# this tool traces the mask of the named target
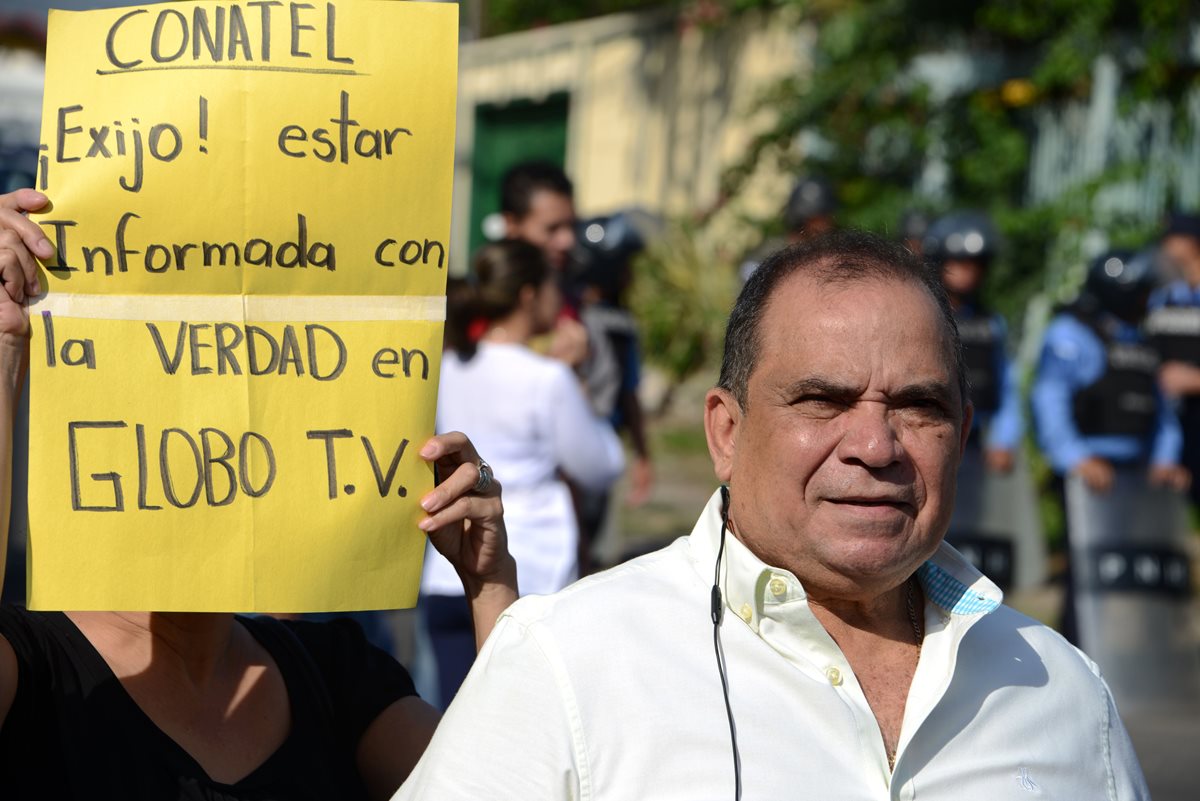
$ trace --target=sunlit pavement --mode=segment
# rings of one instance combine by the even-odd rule
[[[1197,759],[1200,755],[1200,715],[1158,714],[1127,712],[1123,716],[1149,784],[1154,801],[1195,801],[1200,795],[1196,774]]]

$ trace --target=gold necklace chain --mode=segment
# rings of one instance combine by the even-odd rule
[[[906,604],[910,622],[916,639],[916,643],[918,647],[918,653],[923,643],[924,633],[923,626],[917,614],[915,607],[913,585],[915,581],[911,577],[906,586]]]
[[[915,638],[918,651],[918,661],[923,643],[924,631],[917,614],[914,601],[913,580],[911,576],[906,585],[906,606],[909,619]],[[895,748],[886,752],[890,771],[894,771],[897,753]]]

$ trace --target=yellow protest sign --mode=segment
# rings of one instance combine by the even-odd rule
[[[35,608],[182,611],[319,611],[402,607],[415,603],[424,545],[417,499],[432,486],[432,474],[416,452],[432,432],[442,335],[453,162],[457,24],[454,4],[348,1],[191,2],[50,15],[39,183],[54,205],[36,218],[58,249],[45,274],[48,292],[31,304],[30,605]]]

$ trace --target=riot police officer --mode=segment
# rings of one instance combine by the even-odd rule
[[[971,446],[982,447],[989,469],[999,472],[1007,472],[1013,469],[1014,458],[1023,430],[1019,389],[1014,370],[1006,354],[1006,325],[1002,316],[987,309],[981,301],[980,294],[989,266],[996,253],[999,236],[990,220],[982,213],[963,211],[942,217],[929,227],[922,242],[922,249],[927,259],[940,268],[943,282],[954,309],[961,339],[975,413],[972,425]]]
[[[1176,401],[1183,434],[1182,464],[1195,476],[1200,470],[1200,217],[1191,215],[1175,215],[1170,220],[1161,242],[1159,256],[1176,279],[1151,295],[1151,311],[1146,323],[1146,330],[1164,362],[1160,372],[1160,383],[1167,395]],[[1200,482],[1192,482],[1191,501],[1200,506]]]
[[[1036,586],[1045,579],[1045,550],[1032,482],[1018,455],[1023,423],[1016,372],[1006,355],[1006,324],[1001,316],[985,308],[980,292],[998,245],[998,233],[984,214],[963,211],[944,216],[927,227],[916,247],[941,273],[959,328],[975,414],[967,446],[959,465],[956,503],[946,539],[1003,589]],[[911,214],[900,231],[910,240],[917,232]]]
[[[1099,256],[1090,264],[1084,288],[1076,301],[1063,309],[1051,320],[1045,335],[1031,397],[1038,441],[1060,482],[1067,474],[1077,474],[1091,492],[1102,494],[1113,488],[1116,471],[1149,467],[1149,482],[1184,489],[1188,482],[1188,472],[1179,465],[1181,437],[1178,421],[1157,386],[1159,357],[1140,330],[1155,279],[1154,252],[1113,251]],[[1069,569],[1061,630],[1067,638],[1076,641],[1073,573]],[[1072,527],[1069,515],[1067,520],[1068,546]]]
[[[766,257],[788,245],[832,230],[837,226],[835,217],[838,207],[838,203],[834,187],[826,178],[819,176],[804,176],[799,179],[789,195],[783,210],[783,219],[786,229],[785,237],[770,237],[747,254],[738,268],[740,279],[744,283]]]
[[[818,176],[806,176],[799,180],[790,194],[784,209],[784,221],[787,228],[789,244],[808,237],[813,237],[832,230],[835,226],[835,215],[838,205],[833,186],[826,178]]]

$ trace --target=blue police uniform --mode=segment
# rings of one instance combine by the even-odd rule
[[[1098,314],[1093,322],[1068,312],[1057,315],[1048,327],[1031,396],[1038,441],[1057,475],[1064,475],[1087,457],[1098,457],[1117,464],[1148,463],[1166,465],[1179,463],[1182,441],[1180,424],[1156,384],[1158,357],[1137,328],[1110,315]]]
[[[1138,328],[1106,313],[1084,314],[1074,309],[1055,316],[1047,329],[1031,396],[1037,440],[1060,479],[1066,474],[1086,458],[1099,457],[1116,465],[1177,464],[1183,439],[1178,421],[1157,385],[1158,353],[1148,345]],[[1073,569],[1067,571],[1060,631],[1070,642],[1078,642]],[[1069,554],[1069,521],[1064,530]]]

